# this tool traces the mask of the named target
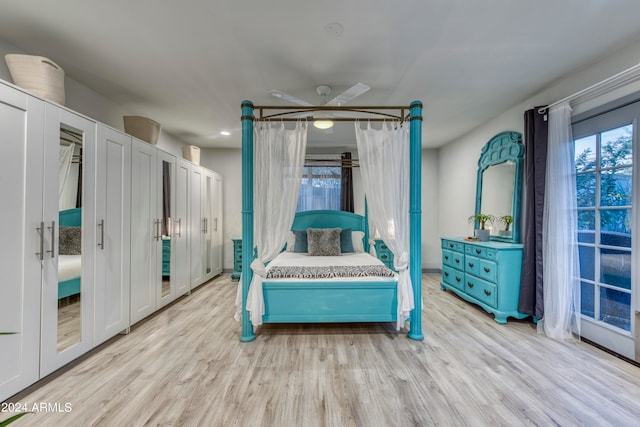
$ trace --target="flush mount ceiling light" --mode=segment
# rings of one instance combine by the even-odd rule
[[[230,134],[230,132],[226,131],[221,131],[220,134],[224,136],[229,136]]]
[[[326,119],[322,119],[320,120],[314,120],[314,127],[323,130],[329,129],[333,127],[334,123],[333,121]]]

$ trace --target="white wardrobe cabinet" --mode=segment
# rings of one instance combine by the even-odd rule
[[[0,402],[38,380],[39,376],[42,262],[39,255],[43,250],[38,229],[42,229],[43,156],[44,102],[0,83],[0,199],[3,205],[0,227],[3,243],[0,247],[0,266],[3,276],[0,292],[0,332],[12,334],[0,336]]]
[[[96,196],[96,212],[95,227],[96,231],[95,270],[94,345],[98,345],[129,327],[130,303],[130,214],[131,192],[131,137],[99,123],[97,133]]]
[[[190,248],[189,217],[191,206],[191,193],[190,189],[191,181],[191,163],[178,157],[176,165],[176,183],[174,195],[175,203],[175,213],[172,219],[172,243],[174,259],[171,265],[172,279],[175,285],[176,292],[178,296],[183,295],[190,292]]]
[[[216,173],[193,164],[192,166],[190,229],[191,246],[191,285],[192,289],[211,279],[222,271],[222,177]]]

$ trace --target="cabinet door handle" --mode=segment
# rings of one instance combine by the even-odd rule
[[[474,284],[470,282],[467,283],[467,284],[469,288],[473,288],[474,286]]]
[[[485,288],[484,293],[486,296],[490,296],[491,295],[491,291],[490,291],[486,289]]]
[[[178,227],[177,237],[180,238],[181,238],[181,218],[180,218],[176,220]]]
[[[207,218],[203,218],[203,226],[202,231],[203,233],[207,233]]]
[[[218,227],[217,228],[218,220],[217,216],[214,220],[214,231],[217,231]]]
[[[490,269],[486,267],[484,267],[484,271],[487,273],[491,272],[490,271]]]
[[[46,227],[49,229],[51,233],[51,239],[50,250],[45,251],[51,254],[51,258],[55,258],[55,221],[51,221],[51,226]]]
[[[479,249],[475,249],[476,254],[480,254],[481,252],[481,250]]]
[[[45,227],[44,222],[40,222],[40,227],[36,227],[36,229],[38,233],[40,238],[40,242],[39,246],[40,252],[37,252],[36,254],[41,262],[44,258],[45,249],[44,246],[44,229]]]
[[[469,267],[472,268],[474,267],[474,263],[468,263]]]
[[[104,250],[104,219],[102,219],[97,225],[100,229],[100,242],[96,245],[99,247],[103,250]]]
[[[155,233],[154,239],[157,241],[161,240],[161,225],[162,221],[160,219],[156,219],[154,222]]]

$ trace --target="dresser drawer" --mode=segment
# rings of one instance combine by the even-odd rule
[[[491,282],[497,282],[497,272],[498,270],[496,262],[485,260],[481,260],[479,268],[479,276],[484,279]]]
[[[497,289],[496,285],[470,275],[465,275],[465,292],[476,299],[492,307],[496,307],[497,301]]]
[[[484,259],[495,261],[496,257],[496,250],[494,249],[474,245],[466,244],[465,247],[465,254],[469,255]]]
[[[449,251],[450,250],[443,249],[443,264],[460,270],[464,270],[464,256],[462,253]]]
[[[445,283],[462,291],[464,291],[464,274],[460,271],[444,265],[442,275],[442,279]]]
[[[480,275],[480,271],[481,259],[471,256],[466,255],[468,256],[465,256],[465,272],[478,276]]]
[[[442,248],[445,249],[451,250],[453,251],[464,252],[464,245],[463,243],[446,240],[442,240]]]

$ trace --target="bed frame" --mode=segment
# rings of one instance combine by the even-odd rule
[[[355,113],[353,119],[340,117],[337,121],[354,121],[356,116],[361,119],[363,113],[410,121],[410,255],[409,270],[413,286],[415,308],[410,315],[410,329],[407,337],[416,340],[423,340],[422,328],[421,295],[422,268],[421,261],[421,172],[422,152],[421,141],[422,119],[422,104],[416,100],[408,107],[358,107],[354,109],[346,107],[278,107],[255,106],[249,101],[242,101],[242,108],[242,239],[242,328],[240,340],[246,342],[256,339],[246,306],[247,297],[253,274],[250,265],[254,258],[253,219],[254,215],[253,200],[254,189],[253,158],[253,120],[278,120],[289,121],[294,119],[280,118],[284,114],[291,114],[320,109]],[[277,282],[269,281],[262,284],[265,306],[264,323],[376,322],[392,322],[396,320],[397,290],[396,282],[379,281],[375,282],[313,282]],[[350,228],[367,232],[366,217],[339,211],[313,211],[297,214],[292,229],[332,227]],[[268,109],[288,111],[268,116],[262,114]],[[400,113],[394,116],[377,110],[396,110]],[[259,110],[259,118],[254,117],[254,109]],[[368,235],[365,233],[365,245],[368,246]],[[379,121],[384,119],[372,117],[371,121]]]
[[[384,280],[349,282],[324,281],[302,282],[267,280],[263,283],[263,293],[265,306],[264,323],[315,323],[338,322],[395,322],[397,306],[397,283],[394,279]],[[309,228],[350,228],[355,231],[365,232],[364,243],[368,242],[368,229],[366,217],[349,212],[324,210],[297,212],[291,230],[305,230]]]
[[[77,276],[63,281],[59,281],[58,286],[58,299],[65,298],[74,295],[79,294],[81,290],[81,277]],[[73,208],[65,210],[59,212],[59,226],[81,226],[82,208]]]

